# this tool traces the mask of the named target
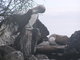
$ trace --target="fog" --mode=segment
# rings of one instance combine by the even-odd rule
[[[40,0],[35,1],[39,4],[41,4],[45,6],[46,8],[46,12],[44,14],[40,14],[40,16],[39,17],[43,24],[44,23],[48,29],[50,33],[50,34],[54,34],[55,32],[55,34],[66,35],[70,37],[72,33],[73,34],[75,31],[80,30],[80,0],[42,0],[38,1]]]

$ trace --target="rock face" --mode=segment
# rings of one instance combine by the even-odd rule
[[[69,39],[69,40],[65,49],[64,48],[64,52],[65,60],[71,59],[74,60],[78,60],[80,57],[80,45],[79,47],[80,43],[80,31],[77,31],[73,33]]]
[[[68,42],[68,46],[66,47],[66,51],[64,52],[71,53],[80,53],[80,45],[79,47],[80,43],[80,31],[77,31],[73,34],[72,34]]]
[[[19,51],[17,51],[13,48],[9,46],[0,46],[0,53],[1,57],[0,60],[24,60],[23,53]]]
[[[40,41],[39,39],[38,44],[42,42],[42,41],[46,41],[47,40],[48,42],[48,37],[47,37],[49,34],[49,32],[46,26],[45,26],[38,18],[33,26],[34,28],[38,28],[40,30],[41,36]]]
[[[4,56],[5,60],[24,60],[23,53],[22,53],[19,51],[16,51],[12,52]]]
[[[25,57],[29,56],[29,55],[31,52],[31,46],[32,36],[32,32],[28,30],[24,30],[22,33],[22,34],[19,35],[15,41],[14,44],[15,49],[22,51]]]
[[[49,32],[46,26],[45,26],[38,18],[33,26],[34,28],[38,28],[40,31],[42,36],[46,36],[49,35]]]

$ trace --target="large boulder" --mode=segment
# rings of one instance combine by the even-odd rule
[[[16,50],[13,48],[9,46],[0,46],[0,60],[24,60],[23,53],[17,50]]]
[[[40,31],[42,36],[48,36],[49,34],[49,32],[46,26],[45,26],[38,18],[33,26],[35,28],[39,28]]]
[[[80,58],[80,30],[75,32],[74,32],[69,39],[67,45],[64,50],[64,54],[65,60],[70,60],[68,59],[77,60]]]
[[[4,56],[5,60],[24,60],[24,57],[22,52],[18,51],[13,51],[15,52],[12,52]]]
[[[38,30],[36,29],[29,29],[27,28],[22,31],[22,32],[16,39],[13,46],[14,48],[21,51],[22,53],[23,51],[24,58],[27,59],[30,55],[34,54],[36,50],[37,42],[38,41],[40,36]]]
[[[80,45],[79,47],[80,43],[80,30],[75,32],[74,32],[69,39],[68,44],[66,45],[68,45],[65,50],[66,53],[78,53],[79,55],[80,51]]]

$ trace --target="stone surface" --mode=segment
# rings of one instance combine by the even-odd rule
[[[78,53],[79,55],[80,51],[80,45],[79,47],[80,43],[80,31],[77,31],[73,33],[70,38],[67,45],[68,45],[65,50],[65,52],[70,53]]]
[[[41,34],[41,37],[39,41],[38,40],[38,44],[44,41],[48,41],[48,37],[47,37],[49,34],[49,32],[46,26],[45,26],[38,18],[33,26],[34,28],[38,28]]]
[[[24,60],[23,53],[22,52],[18,51],[13,48],[9,46],[0,46],[0,60]]]
[[[37,19],[35,24],[32,26],[35,28],[39,28],[40,31],[42,36],[46,36],[49,35],[49,32],[46,26],[38,19]]]
[[[42,55],[40,54],[35,56],[39,59],[37,60],[49,60],[49,59],[46,55]]]
[[[10,53],[8,53],[8,54],[4,56],[5,60],[24,60],[23,53],[22,53],[19,51],[14,51]]]

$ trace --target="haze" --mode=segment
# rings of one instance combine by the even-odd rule
[[[46,8],[46,12],[45,13],[40,15],[39,17],[43,24],[44,23],[48,29],[50,33],[50,34],[54,34],[55,32],[55,34],[66,35],[70,37],[72,33],[73,34],[75,31],[80,30],[80,0],[36,0],[37,3],[40,4],[44,5]]]

